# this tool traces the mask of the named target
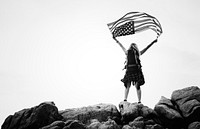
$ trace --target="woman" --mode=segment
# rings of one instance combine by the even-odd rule
[[[148,49],[155,43],[157,42],[157,39],[155,40],[145,48],[141,51],[140,52],[136,44],[134,43],[131,44],[128,50],[126,50],[122,44],[115,38],[114,39],[119,45],[125,53],[127,57],[126,63],[125,67],[126,71],[124,78],[121,80],[124,84],[125,88],[125,92],[124,101],[127,101],[129,91],[131,84],[136,87],[137,95],[138,99],[138,103],[141,103],[141,91],[140,86],[141,86],[145,83],[143,73],[141,67],[142,67],[140,61],[140,55],[144,54],[146,51]]]

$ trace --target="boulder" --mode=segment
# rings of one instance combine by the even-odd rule
[[[111,104],[101,104],[103,103],[91,106],[79,108],[65,109],[67,110],[60,111],[60,113],[63,117],[65,121],[68,120],[78,120],[84,124],[90,124],[90,122],[92,119],[96,119],[100,122],[107,121],[108,119],[109,118],[117,120],[118,118],[120,121],[120,114],[118,110],[117,111],[117,107]]]
[[[165,129],[165,128],[158,124],[154,124],[156,125],[148,125],[144,128],[147,129]]]
[[[166,98],[162,96],[159,102],[155,105],[154,109],[157,113],[159,115],[159,119],[161,120],[162,125],[164,125],[170,128],[170,127],[179,128],[182,126],[183,126],[184,120],[180,113],[177,110],[171,101],[171,100]]]
[[[125,123],[127,123],[134,120],[134,119],[140,115],[139,112],[142,108],[143,105],[142,104],[134,103],[130,103],[126,101],[122,101],[121,103],[120,101],[119,107],[122,118],[122,121]]]
[[[190,125],[189,123],[188,129],[200,129],[200,122],[198,121],[194,122],[193,121]]]
[[[136,129],[136,127],[132,127],[128,125],[125,125],[121,128],[124,129]]]
[[[186,120],[187,122],[200,121],[200,90],[199,88],[195,86],[190,86],[192,87],[183,88],[185,89],[176,90],[172,93],[171,98],[172,101],[177,104],[178,107],[181,113]]]
[[[108,121],[104,122],[99,122],[99,121],[95,119],[96,120],[93,120],[89,126],[88,125],[87,129],[120,129],[122,128],[118,125],[116,123],[114,120],[108,119]]]
[[[93,119],[92,121],[91,119],[90,126],[89,124],[87,128],[90,129],[98,129],[99,128],[101,124],[97,119]]]
[[[103,103],[91,106],[76,108],[67,109],[62,111],[59,111],[53,102],[46,102],[42,103],[37,106],[19,111],[14,114],[7,117],[0,129],[200,129],[200,88],[193,86],[182,89],[174,91],[171,96],[171,99],[162,96],[158,103],[155,105],[154,110],[142,104],[125,102],[126,101],[120,102],[118,111],[117,107],[111,104],[103,104]]]
[[[56,121],[49,125],[45,126],[39,129],[86,129],[86,126],[79,121],[77,120],[69,120],[65,122],[63,121]]]
[[[65,122],[63,121],[56,121],[54,122],[49,125],[45,126],[39,129],[50,129],[61,128],[61,129],[65,126]]]
[[[13,115],[8,116],[2,126],[2,129],[37,129],[44,126],[48,125],[57,120],[61,120],[62,118],[62,116],[58,113],[58,109],[57,108],[53,102],[46,102],[39,104],[40,105],[28,109],[24,109],[22,110],[17,112]]]
[[[61,129],[86,129],[86,126],[84,124],[77,120],[69,120],[65,122],[65,127]]]
[[[139,129],[143,129],[145,127],[144,118],[141,116],[134,119],[134,121],[130,122],[129,123],[130,127]]]
[[[152,109],[148,107],[143,105],[143,104],[134,103],[130,103],[125,101],[121,102],[120,101],[119,107],[122,118],[122,122],[123,120],[124,124],[129,123],[129,122],[134,120],[136,118],[140,116],[144,117],[146,119],[150,119],[157,120],[158,118],[158,117],[155,111]]]

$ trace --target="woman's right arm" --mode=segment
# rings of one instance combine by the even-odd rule
[[[116,42],[122,49],[127,56],[127,51],[123,45],[115,38],[113,38]]]

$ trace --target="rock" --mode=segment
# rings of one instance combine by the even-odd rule
[[[69,120],[68,122],[67,120],[65,127],[62,129],[86,129],[86,126],[79,121],[77,120]]]
[[[200,129],[200,88],[192,86],[183,89],[177,90],[172,93],[171,99],[161,97],[160,101],[155,105],[154,110],[142,104],[125,102],[120,102],[119,107],[120,113],[117,108],[117,107],[111,104],[99,104],[91,106],[78,108],[73,108],[59,111],[53,102],[44,102],[37,106],[19,111],[12,115],[8,116],[1,127],[1,129]]]
[[[188,129],[200,129],[200,122],[199,121],[195,121],[197,122],[194,122],[190,124],[189,123]]]
[[[148,119],[144,118],[141,116],[138,117],[133,120],[135,121],[129,122],[129,126],[135,129],[163,129],[165,128],[160,125],[156,123],[155,122],[155,121]]]
[[[91,124],[86,128],[90,129],[99,129],[99,128],[101,124],[97,119],[93,119],[95,120],[91,120]]]
[[[101,123],[97,120],[93,121],[87,128],[88,129],[121,129],[119,125],[117,125],[115,121],[110,119],[109,120],[105,122],[101,122]]]
[[[158,114],[162,124],[168,127],[171,127],[178,128],[182,126],[184,122],[183,118],[180,114],[175,108],[172,103],[171,100],[166,98],[162,96],[159,102],[155,105],[154,109],[157,113]]]
[[[117,125],[115,121],[110,119],[109,120],[105,122],[101,122],[103,123],[99,126],[99,129],[121,129],[119,125]]]
[[[156,125],[148,125],[144,128],[147,129],[165,129],[165,128],[158,124],[154,124]]]
[[[143,106],[140,113],[141,113],[141,117],[142,115],[145,119],[152,120],[157,123],[160,124],[161,124],[160,119],[159,121],[158,115],[155,110],[152,109],[146,106]]]
[[[135,127],[138,129],[143,129],[145,125],[144,123],[144,119],[141,115],[140,117],[138,117],[135,119],[133,120],[135,121],[129,122],[130,127],[136,128]]]
[[[153,125],[146,125],[145,129],[152,129]]]
[[[120,102],[119,107],[122,118],[122,121],[124,121],[124,123],[129,123],[129,122],[134,120],[134,119],[140,115],[139,112],[142,108],[143,106],[142,104],[134,103],[130,103],[126,101],[122,101],[124,102]]]
[[[43,127],[40,129],[48,129],[59,128],[63,128],[65,125],[64,121],[56,121],[54,122],[49,125]]]
[[[2,129],[35,129],[48,125],[57,120],[61,120],[62,118],[62,116],[58,113],[58,109],[57,108],[53,102],[44,102],[39,105],[28,109],[24,109],[15,113],[14,115],[11,115],[7,117],[2,126]]]
[[[187,122],[200,121],[200,90],[199,88],[195,86],[190,86],[192,87],[189,87],[182,89],[174,91],[171,96],[171,100],[176,103],[181,113],[186,120]]]
[[[160,124],[161,123],[159,119],[158,114],[152,109],[147,107],[142,104],[134,103],[124,102],[120,102],[119,106],[121,115],[122,116],[122,120],[125,125],[127,125],[128,126],[123,126],[124,129],[130,129],[128,128],[135,129],[140,129],[149,128],[147,127],[157,128],[157,126],[162,127]]]
[[[121,128],[124,129],[136,129],[136,127],[132,127],[128,125],[125,125]]]
[[[63,116],[64,120],[78,120],[82,122],[84,124],[90,124],[90,122],[92,119],[96,119],[101,122],[106,121],[109,119],[107,118],[120,119],[120,114],[116,107],[117,106],[115,106],[111,104],[99,104],[95,105],[86,107],[78,108],[67,109],[63,111],[60,111],[60,114]]]
[[[138,117],[141,116],[147,119],[152,119],[157,120],[158,118],[157,113],[152,109],[148,107],[143,105],[144,104],[132,103],[131,103],[123,101],[124,102],[120,102],[119,107],[122,118],[122,120],[124,123],[128,123]]]

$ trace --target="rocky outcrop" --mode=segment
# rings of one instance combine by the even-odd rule
[[[162,127],[160,121],[156,112],[152,109],[148,107],[143,105],[144,104],[133,103],[125,102],[121,102],[119,105],[119,107],[121,115],[121,120],[123,123],[123,128],[136,128],[140,129],[147,128],[153,128],[155,126],[160,126],[161,129]]]
[[[192,86],[193,87],[188,87],[183,89],[174,91],[171,96],[171,100],[176,104],[179,110],[187,122],[189,122],[189,123],[193,121],[200,121],[200,89],[198,87]]]
[[[166,98],[162,96],[159,102],[156,104],[154,109],[157,114],[158,114],[159,118],[159,119],[163,125],[168,127],[171,128],[181,128],[183,126],[184,120],[180,113],[179,113],[177,108],[174,105],[171,100]]]
[[[120,102],[119,106],[119,110],[115,105],[109,104],[99,104],[91,106],[76,108],[67,109],[62,111],[59,111],[53,102],[46,102],[34,107],[28,109],[24,109],[17,112],[13,115],[8,116],[2,126],[2,129],[200,129],[200,88],[193,86],[178,90],[173,92],[170,99],[162,96],[159,102],[155,105],[154,110],[142,104],[125,102]]]
[[[121,129],[121,126],[117,124],[114,120],[110,119],[109,119],[105,122],[100,122],[96,119],[95,119],[90,122],[92,123],[87,126],[88,129]]]
[[[188,129],[200,129],[200,122],[196,121],[197,122],[191,122],[193,123],[189,124]]]
[[[53,102],[44,102],[46,103],[41,103],[41,104],[32,108],[26,109],[20,110],[22,111],[17,112],[13,115],[8,116],[2,126],[2,129],[36,129],[52,123],[53,122],[57,120],[61,120],[62,118],[62,116],[58,113],[58,109],[57,108]]]
[[[96,119],[100,122],[103,122],[108,120],[108,118],[110,118],[116,120],[118,123],[120,119],[120,114],[116,106],[115,106],[111,104],[101,104],[103,103],[95,105],[86,107],[78,108],[67,109],[63,111],[60,111],[60,113],[63,117],[64,120],[78,120],[83,123],[86,124],[88,124],[92,121],[90,120]]]
[[[158,113],[159,117],[159,118],[162,122],[164,126],[172,129],[175,128],[179,129],[183,128],[185,129],[193,127],[193,129],[199,129],[194,127],[192,123],[198,121],[200,121],[200,89],[196,86],[192,86],[183,89],[177,90],[174,91],[171,96],[171,99],[168,99],[164,97],[163,96],[155,107],[154,110]]]
[[[86,129],[86,126],[77,120],[67,120],[66,122],[62,121],[56,121],[49,125],[45,126],[39,129]]]

